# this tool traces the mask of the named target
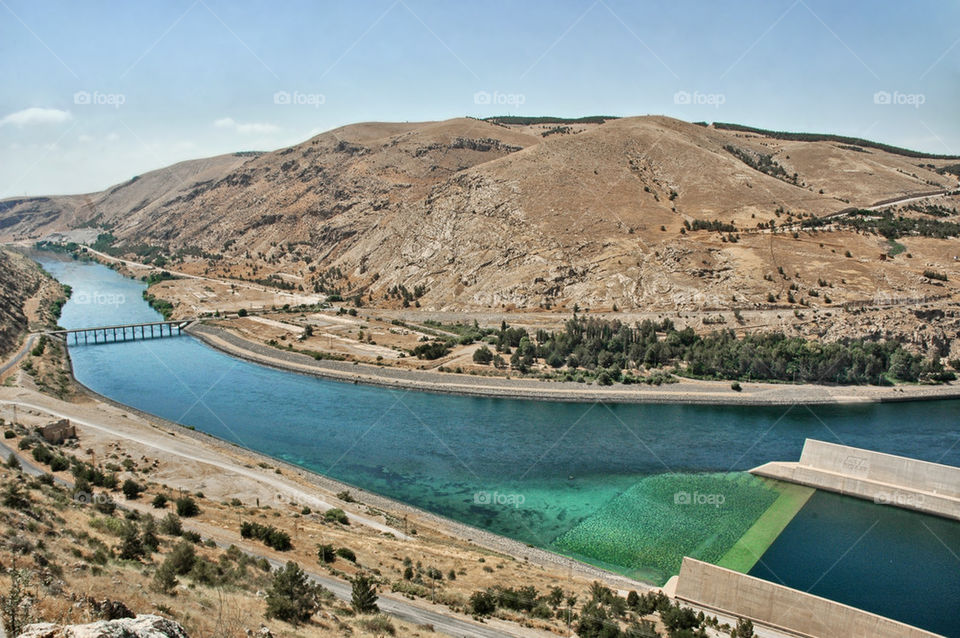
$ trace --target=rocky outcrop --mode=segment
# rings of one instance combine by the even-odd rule
[[[81,625],[59,625],[51,623],[40,623],[27,626],[25,631],[17,638],[189,638],[186,632],[177,622],[154,615],[139,615],[133,618],[97,622]]]

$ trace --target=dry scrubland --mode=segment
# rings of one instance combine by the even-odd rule
[[[81,426],[78,439],[58,446],[42,442],[31,427],[48,419],[42,410],[20,409],[18,424],[2,423],[4,444],[47,473],[37,478],[23,474],[15,461],[0,469],[0,562],[5,568],[0,587],[8,595],[15,568],[30,572],[28,588],[35,601],[27,615],[49,622],[81,623],[125,613],[159,613],[181,622],[192,636],[239,637],[265,623],[275,636],[433,635],[434,629],[357,611],[321,591],[319,610],[295,624],[268,617],[274,568],[291,560],[319,578],[347,581],[367,574],[383,595],[408,598],[427,608],[462,614],[511,635],[566,634],[567,620],[584,636],[614,624],[637,631],[644,619],[652,629],[666,630],[659,614],[668,614],[670,626],[701,622],[658,597],[627,598],[574,572],[541,567],[478,547],[448,534],[428,518],[401,516],[359,502],[348,493],[316,495],[340,507],[315,511],[252,479],[177,458],[155,447]],[[297,485],[297,479],[263,461],[246,468]],[[240,532],[245,523],[270,531],[261,541]],[[393,525],[398,534],[375,529],[362,522],[365,517]],[[707,624],[707,635],[728,635],[728,630]]]

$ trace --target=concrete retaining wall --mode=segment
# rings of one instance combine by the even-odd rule
[[[960,468],[932,463],[840,445],[807,439],[799,462],[771,462],[750,471],[754,474],[796,483],[887,504],[953,519],[960,520]]]
[[[878,615],[690,558],[684,557],[674,596],[682,601],[721,614],[750,619],[755,623],[765,625],[786,633],[808,638],[934,638],[938,635]]]

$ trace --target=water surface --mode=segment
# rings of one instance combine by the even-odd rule
[[[567,403],[466,397],[354,385],[272,369],[227,356],[190,337],[167,339],[70,348],[76,377],[92,389],[115,400],[363,488],[533,545],[558,550],[553,542],[644,478],[656,474],[742,471],[769,461],[797,459],[807,437],[960,466],[957,401],[835,406],[760,407]],[[67,328],[156,320],[159,316],[141,300],[142,283],[126,279],[102,265],[42,258],[45,268],[75,290],[59,322]],[[836,599],[856,605],[864,598],[877,601],[882,614],[895,616],[893,603],[877,588],[882,579],[872,578],[850,591],[846,584],[860,580],[860,564],[842,561],[820,578],[816,586]],[[915,569],[916,554],[902,551],[914,541],[903,529],[896,542],[863,545],[891,581]],[[954,615],[958,592],[948,587],[942,590],[951,608],[907,588],[900,589],[901,603]],[[768,556],[804,555],[817,547],[791,543],[789,533],[768,550]],[[800,558],[794,570],[777,570],[787,583],[802,588],[814,567],[805,573]],[[917,550],[930,560],[940,556],[928,542]],[[843,519],[846,509],[827,499],[825,507]],[[645,574],[634,566],[605,565],[636,576]],[[960,542],[955,526],[945,530],[948,545]]]

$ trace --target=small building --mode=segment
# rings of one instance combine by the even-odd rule
[[[42,437],[50,443],[56,444],[60,444],[69,438],[76,438],[76,433],[75,426],[71,424],[68,419],[62,419],[44,426],[40,430]]]

